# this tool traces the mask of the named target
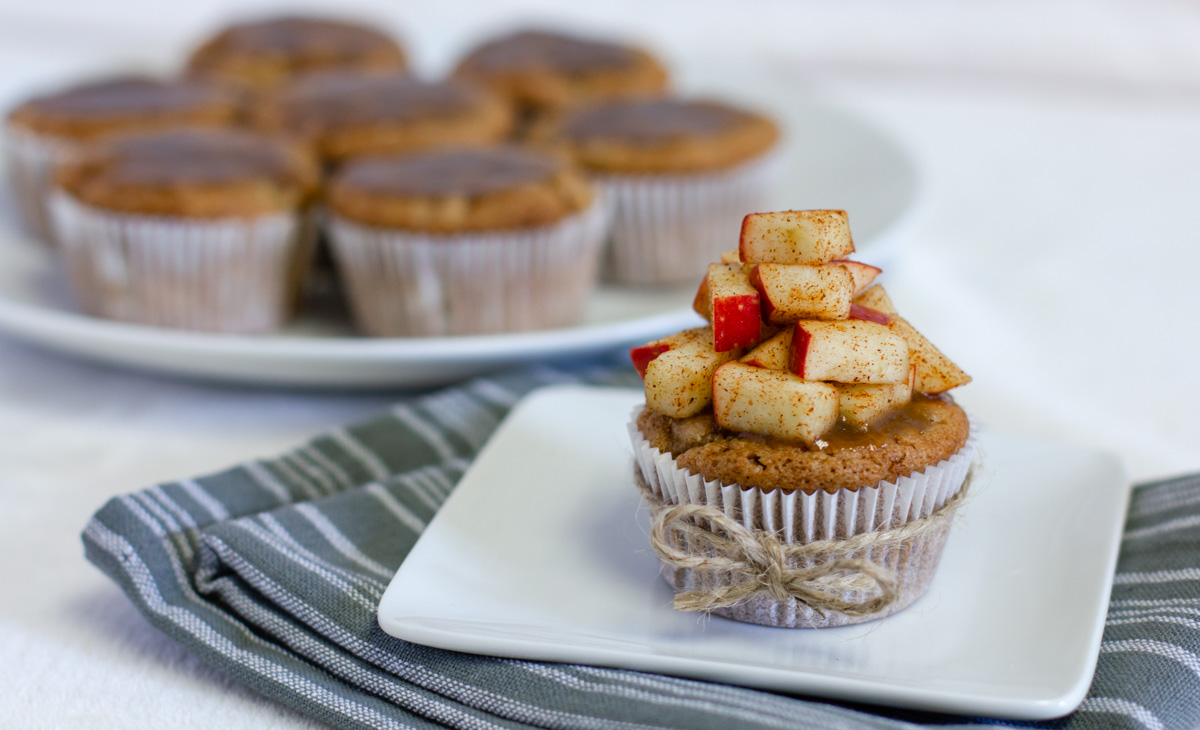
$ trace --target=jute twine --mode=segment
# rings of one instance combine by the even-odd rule
[[[886,530],[874,531],[838,540],[822,540],[802,544],[782,542],[774,532],[747,528],[718,509],[698,504],[669,505],[653,493],[638,469],[634,469],[635,480],[652,513],[652,524],[649,537],[652,548],[661,561],[676,568],[723,576],[714,588],[677,592],[673,605],[678,610],[707,612],[739,604],[757,593],[765,593],[780,601],[794,599],[823,617],[829,613],[860,617],[882,613],[902,596],[898,573],[864,558],[849,556],[880,548],[910,543],[945,529],[964,500],[972,473],[959,491],[929,515]],[[868,594],[861,600],[843,600],[848,588]],[[803,569],[790,566],[801,561],[814,564]]]

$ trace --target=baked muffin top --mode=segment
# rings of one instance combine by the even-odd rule
[[[317,175],[316,163],[296,146],[243,130],[225,129],[182,128],[163,132],[123,135],[86,149],[79,158],[60,167],[56,172],[56,185],[82,202],[112,211],[204,218],[249,216],[294,208],[304,203],[316,189]]]
[[[329,72],[307,76],[284,87],[259,104],[254,115],[255,125],[261,129],[287,132],[308,141],[327,159],[336,161],[365,154],[399,152],[452,144],[484,144],[501,140],[511,128],[512,114],[501,101],[487,91],[456,82],[429,83],[398,73]]]
[[[197,77],[219,79],[262,89],[269,88],[299,74],[322,70],[345,69],[368,70],[400,70],[406,67],[406,56],[395,40],[367,26],[333,19],[297,16],[287,16],[261,21],[237,24],[228,27],[206,41],[193,52],[187,64],[187,73]]]
[[[840,424],[813,446],[746,433],[735,433],[717,427],[711,410],[687,418],[675,419],[645,408],[638,417],[638,425],[644,437],[660,451],[672,454],[680,467],[711,480],[768,490],[772,489],[833,492],[843,488],[853,490],[906,476],[949,458],[964,446],[969,434],[969,423],[964,411],[947,396],[916,396],[912,401],[876,422],[866,431]]]
[[[579,108],[567,114],[549,134],[562,140],[581,165],[595,171],[630,173],[688,172],[726,168],[758,156],[772,147],[778,138],[777,126],[765,116],[714,101],[702,100],[654,99],[616,101]]]
[[[51,94],[34,98],[17,107],[9,115],[9,123],[36,133],[70,139],[83,140],[118,132],[130,132],[184,125],[228,125],[237,121],[241,110],[236,95],[228,89],[213,84],[191,81],[167,80],[136,76],[125,76],[79,85]]]
[[[467,55],[456,69],[454,76],[490,86],[520,106],[536,108],[557,108],[590,100],[662,94],[667,87],[667,74],[661,63],[644,50],[625,45],[544,31],[528,30],[515,33],[486,42]]]
[[[591,189],[578,172],[558,157],[540,151],[508,146],[449,148],[413,155],[361,159],[347,164],[333,179],[329,196],[332,211],[348,219],[370,225],[443,233],[473,230],[497,230],[550,224],[586,207],[591,201]]]

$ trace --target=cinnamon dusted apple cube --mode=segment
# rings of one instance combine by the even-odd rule
[[[852,302],[850,309],[849,319],[862,320],[874,322],[880,324],[887,325],[891,323],[892,319],[892,315],[867,307]]]
[[[843,320],[848,317],[853,296],[853,278],[845,268],[838,266],[817,266],[790,264],[763,263],[753,267],[749,278],[761,295],[763,319],[771,324],[784,325],[807,319]]]
[[[860,320],[830,321],[803,321],[796,324],[793,332],[790,365],[790,371],[806,380],[834,381],[841,383],[892,383],[907,382],[910,370],[909,344],[900,336],[890,331],[888,326]]]
[[[851,275],[854,295],[859,295],[867,289],[882,271],[880,268],[860,262],[846,259],[837,259],[827,264],[839,266],[846,269]]]
[[[916,371],[913,391],[928,394],[938,394],[970,382],[971,378],[906,320],[898,315],[893,304],[882,286],[874,285],[854,299],[854,303],[891,315],[888,325],[890,330],[904,338],[908,345],[911,359]]]
[[[853,252],[854,248],[846,212],[841,210],[810,210],[764,213],[747,215],[743,221],[739,243],[740,260],[744,263],[782,263],[820,265]]]
[[[788,370],[790,360],[792,335],[793,329],[789,327],[764,340],[738,360],[742,363],[756,367],[778,370]]]
[[[717,425],[730,431],[755,433],[812,445],[836,422],[838,415],[838,393],[836,387],[827,383],[807,381],[785,371],[764,369],[738,362],[730,362],[718,367],[712,378],[713,412]]]
[[[865,307],[893,316],[897,314],[896,310],[885,290],[881,285],[874,285],[859,294],[853,299],[853,303]]]
[[[696,328],[685,330],[649,343],[631,348],[630,353],[631,360],[637,372],[644,380],[648,363],[663,353],[671,349],[696,340],[703,339],[705,328]]]
[[[714,263],[709,265],[704,286],[708,295],[708,307],[711,317],[715,351],[722,352],[752,346],[760,340],[762,323],[759,291],[751,284],[749,274],[741,264]]]
[[[658,413],[675,418],[683,418],[694,415],[709,406],[712,401],[712,375],[718,366],[741,355],[743,351],[739,349],[718,353],[713,348],[712,329],[707,327],[689,331],[699,334],[692,339],[659,354],[647,363],[643,380],[647,406]]]
[[[720,262],[729,264],[734,263],[741,263],[740,254],[738,250],[734,249],[732,250],[724,251],[720,256]]]
[[[875,419],[893,409],[911,401],[912,388],[909,380],[902,383],[874,384],[839,384],[837,387],[839,395],[839,415],[851,427],[864,429]]]
[[[707,274],[702,280],[694,297],[692,306],[694,311],[706,320],[711,323],[712,317],[710,306]]]

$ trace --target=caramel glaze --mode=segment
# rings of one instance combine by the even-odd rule
[[[43,117],[80,117],[130,116],[135,114],[188,109],[225,101],[228,96],[226,92],[210,85],[183,81],[167,81],[144,77],[130,76],[77,86],[53,95],[36,98],[26,106],[33,113]]]
[[[680,138],[697,137],[713,137],[737,128],[753,118],[745,113],[715,102],[659,99],[614,102],[583,109],[570,116],[563,124],[561,132],[566,138],[577,141],[598,138],[614,138],[633,144],[652,145]]]
[[[468,112],[481,103],[481,96],[475,89],[455,82],[433,83],[423,82],[401,73],[324,72],[306,77],[288,88],[278,98],[278,107],[286,126],[297,129],[326,129],[343,125],[384,120],[401,123],[412,120],[451,116]]]
[[[479,47],[464,60],[462,67],[487,71],[512,71],[550,69],[567,73],[580,74],[601,70],[623,69],[636,63],[637,56],[627,48],[614,44],[541,31],[524,31],[498,39]]]
[[[900,407],[895,408],[871,421],[864,430],[850,425],[842,418],[811,447],[801,442],[774,438],[748,433],[739,433],[734,437],[779,446],[788,446],[831,453],[852,449],[869,449],[879,447],[902,434],[909,433],[924,434],[934,425],[927,414],[929,402],[947,402],[947,397],[914,394],[912,401]]]
[[[564,169],[563,163],[553,156],[515,147],[444,149],[418,155],[371,159],[349,164],[339,182],[350,190],[358,189],[400,197],[478,196],[527,184],[548,181]]]

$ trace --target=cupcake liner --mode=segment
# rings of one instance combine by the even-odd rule
[[[617,283],[638,284],[676,283],[701,278],[710,263],[718,260],[721,253],[737,246],[742,218],[746,215],[763,209],[782,169],[783,155],[777,149],[728,171],[687,175],[597,175],[592,180],[613,201],[614,215],[611,237],[604,261],[603,279]]]
[[[576,325],[596,282],[599,257],[609,218],[608,207],[599,195],[588,209],[551,225],[509,231],[439,234],[364,226],[332,214],[329,218],[330,241],[359,328],[374,336],[432,336],[500,333]]]
[[[635,409],[629,428],[637,471],[648,490],[667,505],[696,504],[715,508],[747,529],[773,532],[784,544],[843,539],[895,527],[929,516],[962,489],[975,456],[977,442],[973,425],[965,445],[948,459],[892,482],[881,482],[873,486],[808,494],[798,490],[761,490],[707,480],[678,466],[672,456],[650,445],[635,423],[641,407]],[[713,610],[715,614],[741,621],[779,627],[831,627],[877,619],[905,608],[925,592],[933,578],[951,523],[947,519],[938,528],[907,542],[868,549],[842,556],[848,559],[866,559],[897,574],[900,597],[882,611],[863,617],[830,612],[823,615],[793,598],[779,600],[766,593],[756,594],[737,605]],[[677,591],[703,589],[729,584],[731,577],[676,568],[663,563],[663,576]],[[845,601],[860,601],[870,595],[870,586],[850,583],[834,594]],[[790,562],[791,569],[811,568],[822,561],[806,560]]]
[[[22,224],[36,238],[46,244],[53,244],[53,234],[48,207],[48,199],[52,184],[53,169],[76,147],[72,143],[52,137],[39,134],[8,124],[5,130],[4,149],[10,182]]]
[[[82,308],[95,316],[154,326],[233,333],[259,333],[274,330],[285,322],[295,301],[295,290],[303,280],[297,263],[309,247],[303,215],[295,212],[268,214],[250,218],[203,220],[113,212],[86,205],[60,190],[50,197],[50,210],[60,253]]]

